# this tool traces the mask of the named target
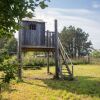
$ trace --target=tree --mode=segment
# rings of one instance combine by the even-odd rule
[[[8,39],[7,37],[4,37],[0,38],[0,49],[4,48],[4,45],[7,43]]]
[[[15,37],[13,35],[12,37],[8,39],[7,43],[4,45],[4,49],[7,51],[8,55],[12,55],[16,53],[17,51],[17,41]]]
[[[1,64],[4,60],[5,59],[10,57],[8,56],[10,56],[17,52],[17,41],[13,35],[11,36],[8,38],[9,37],[4,37],[0,38],[0,62]]]
[[[96,58],[100,58],[100,50],[94,50],[91,54],[92,56]]]
[[[39,6],[43,9],[48,6],[45,4],[45,1],[48,1],[46,0],[0,0],[0,36],[5,35],[9,35],[14,32],[15,32],[16,29],[17,31],[20,27],[18,23],[18,22],[22,20],[22,18],[27,17],[25,16],[32,17],[33,15],[33,14],[35,7]]]
[[[92,45],[91,41],[88,41],[88,37],[89,37],[88,33],[85,33],[82,29],[78,28],[74,29],[76,28],[73,26],[69,26],[68,28],[64,27],[60,34],[60,36],[62,43],[64,46],[66,50],[71,57],[74,57],[79,56],[77,57],[88,54],[91,46]]]

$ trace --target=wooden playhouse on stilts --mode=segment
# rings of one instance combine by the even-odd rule
[[[18,64],[19,62],[18,71],[18,78],[21,79],[22,79],[22,58],[21,56],[22,52],[33,51],[38,51],[47,52],[48,54],[48,70],[47,70],[49,74],[49,52],[52,52],[54,54],[55,64],[55,73],[54,77],[57,79],[62,78],[60,79],[65,79],[66,75],[68,78],[69,79],[73,79],[73,65],[69,57],[68,56],[68,55],[64,49],[64,48],[58,36],[58,31],[57,20],[54,21],[54,30],[55,28],[54,32],[46,31],[45,30],[45,22],[41,20],[37,19],[24,18],[20,23],[20,24],[22,27],[23,28],[19,30],[18,41]],[[71,67],[71,68],[68,66],[68,59],[72,66]],[[63,59],[63,63],[62,65],[62,61]]]

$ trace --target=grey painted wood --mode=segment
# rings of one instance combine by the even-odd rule
[[[50,68],[49,63],[49,52],[47,52],[47,73],[50,73],[50,69],[49,66]]]
[[[22,23],[23,29],[21,30],[22,36],[21,40],[22,40],[21,44],[24,46],[25,45],[34,46],[38,46],[45,45],[45,23],[43,22],[40,23],[38,22],[24,21]],[[30,27],[31,24],[35,24],[36,26],[36,30],[31,30]]]
[[[43,22],[38,22],[26,21],[22,21],[22,25],[23,29],[22,28],[20,32],[22,33],[21,40],[22,42],[20,43],[24,46],[28,45],[29,46],[45,46],[46,48],[48,42],[48,47],[54,47],[54,42],[55,42],[54,38],[55,40],[54,36],[54,32],[48,32],[48,40],[47,37],[47,33],[45,33],[45,23]],[[36,24],[36,30],[31,30],[30,27],[31,24]]]
[[[41,23],[41,32],[40,36],[41,38],[40,39],[41,43],[40,43],[43,47],[45,44],[45,33],[44,35],[45,31],[45,23]]]

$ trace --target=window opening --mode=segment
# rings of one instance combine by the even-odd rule
[[[29,29],[32,30],[36,30],[36,24],[30,24]]]

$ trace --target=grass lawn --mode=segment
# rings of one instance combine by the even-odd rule
[[[23,82],[19,83],[16,83],[16,81],[12,81],[10,85],[11,90],[2,92],[2,99],[0,100],[100,100],[100,65],[76,65],[74,68],[74,73],[75,79],[74,81],[70,81],[64,80],[65,81],[59,80],[55,80],[51,79],[52,75],[47,75],[46,72],[47,69],[46,68],[42,68],[42,70],[24,70],[23,73]],[[51,67],[51,72],[54,73],[54,67]]]

